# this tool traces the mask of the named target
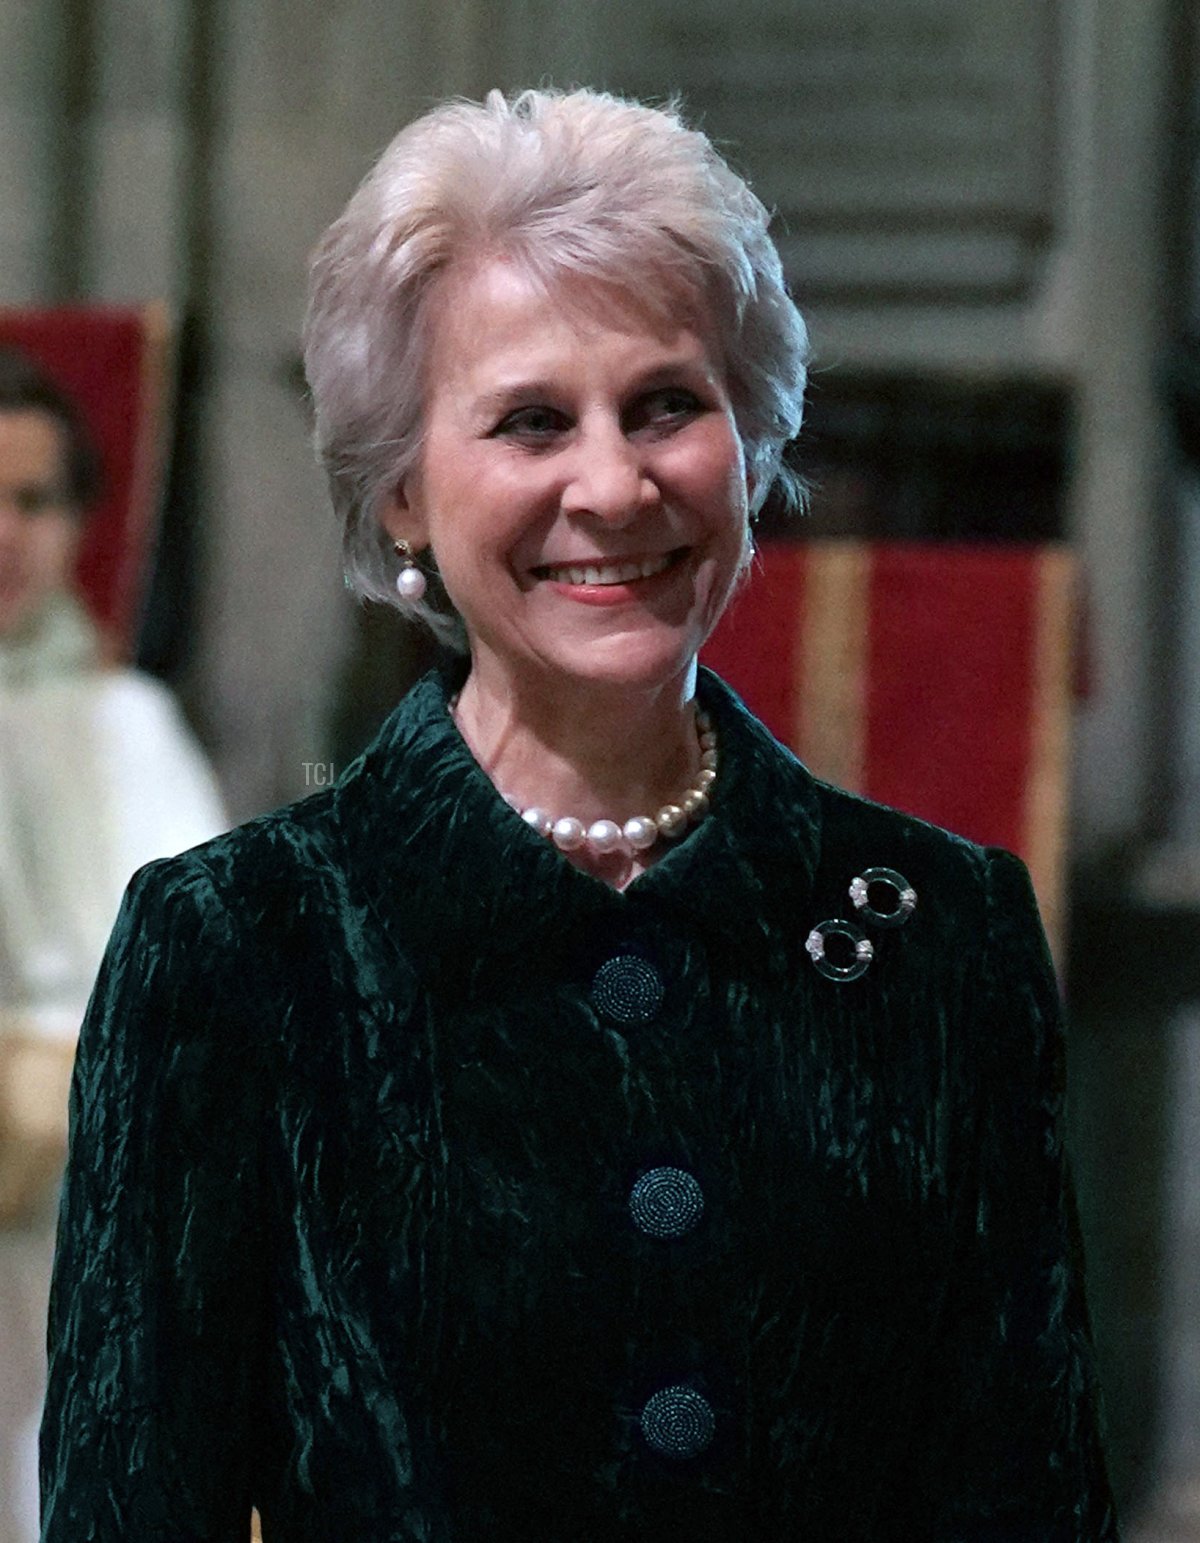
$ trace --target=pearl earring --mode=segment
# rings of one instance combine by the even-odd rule
[[[406,541],[401,540],[394,542],[394,549],[401,562],[400,570],[396,578],[396,587],[401,600],[407,604],[414,604],[420,601],[426,593],[427,583],[425,576],[415,562],[410,545]]]

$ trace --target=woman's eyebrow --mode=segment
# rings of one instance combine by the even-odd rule
[[[519,403],[527,404],[534,399],[547,399],[561,395],[561,387],[556,387],[548,379],[533,378],[526,380],[518,379],[491,389],[479,396],[471,398],[471,409],[484,413],[500,412]]]
[[[703,360],[690,356],[681,356],[659,362],[632,378],[631,387],[633,391],[642,391],[683,379],[690,381],[701,379],[707,380],[710,372]]]
[[[543,400],[550,401],[562,396],[563,386],[546,377],[532,377],[504,383],[470,399],[471,409],[482,413],[500,412],[515,405]],[[657,361],[631,376],[626,385],[626,391],[633,394],[684,378],[693,381],[710,381],[712,371],[707,361],[689,354],[684,354]]]

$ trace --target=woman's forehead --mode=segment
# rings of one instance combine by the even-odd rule
[[[515,295],[575,317],[582,329],[589,323],[652,332],[667,338],[682,325],[717,330],[708,297],[678,271],[667,272],[652,264],[616,272],[595,272],[540,260],[501,248],[472,254],[459,259],[445,271],[438,289],[439,310],[459,305],[468,293],[485,293],[499,300]]]
[[[716,361],[716,330],[709,317],[681,297],[676,303],[655,295],[652,284],[635,289],[634,283],[572,272],[546,276],[507,254],[500,253],[447,272],[431,304],[428,364],[431,382],[448,371],[459,375],[479,364],[484,356],[513,351],[551,354],[564,337],[584,348],[601,333],[619,333],[665,352],[678,349],[689,334],[693,351],[697,340]]]

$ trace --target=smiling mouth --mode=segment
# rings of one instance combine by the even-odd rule
[[[534,568],[530,571],[536,579],[574,585],[615,586],[653,577],[678,564],[687,554],[689,548],[681,547],[667,553],[652,557],[600,563],[549,565]]]

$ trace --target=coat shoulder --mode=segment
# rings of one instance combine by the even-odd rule
[[[224,891],[250,890],[315,871],[334,860],[336,821],[334,815],[336,789],[330,788],[246,821],[183,852],[148,864],[146,869],[164,881],[186,881],[189,877],[206,875]]]
[[[959,875],[963,881],[983,881],[991,859],[1002,849],[988,847],[912,814],[885,805],[814,778],[821,816],[823,859],[837,858],[849,851],[866,853],[870,847],[912,856],[913,860]],[[887,866],[881,858],[875,866]]]
[[[174,856],[155,860],[138,871],[130,882],[126,900],[145,917],[152,917],[182,942],[201,922],[206,943],[241,953],[268,929],[274,941],[305,932],[305,924],[327,911],[342,880],[332,789],[252,819]]]
[[[849,885],[878,869],[891,870],[916,892],[916,905],[924,924],[935,923],[934,933],[945,939],[954,934],[968,941],[972,953],[994,932],[997,913],[1007,914],[1023,927],[1036,923],[1037,909],[1028,873],[1020,858],[999,846],[986,846],[914,816],[817,780],[816,787],[821,823],[821,841],[815,888],[850,904]],[[1040,924],[1032,928],[1040,936]]]

